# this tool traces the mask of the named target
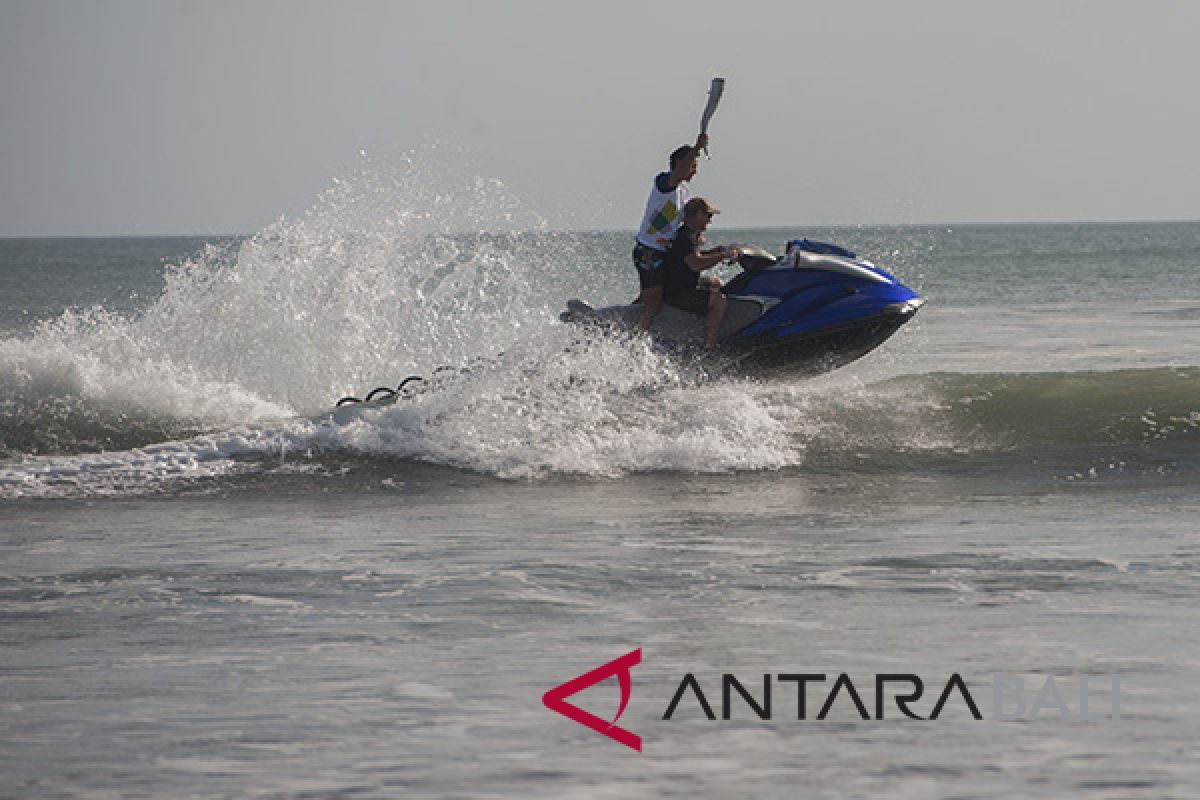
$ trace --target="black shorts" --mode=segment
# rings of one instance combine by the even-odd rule
[[[632,254],[633,262],[639,276],[639,284],[642,289],[660,288],[664,286],[666,274],[665,252],[644,245],[639,242],[635,247]]]
[[[709,288],[696,288],[691,290],[675,293],[664,297],[664,302],[669,305],[701,315],[706,314],[711,300]]]

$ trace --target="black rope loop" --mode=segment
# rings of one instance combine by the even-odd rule
[[[378,396],[387,399],[396,396],[396,391],[386,386],[384,387],[377,387],[367,394],[363,402],[370,403]]]
[[[345,396],[337,401],[336,407],[341,407],[345,405],[367,404],[380,400],[384,401],[399,397],[411,397],[422,387],[410,386],[410,384],[425,383],[426,379],[419,375],[409,375],[400,382],[395,389],[385,386],[375,387],[363,399],[353,396]],[[440,375],[447,373],[456,373],[466,372],[466,369],[447,365],[442,365],[435,368],[432,374],[435,378]]]

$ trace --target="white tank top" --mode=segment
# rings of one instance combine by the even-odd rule
[[[659,250],[666,250],[682,223],[683,209],[690,196],[690,191],[687,182],[682,182],[672,190],[666,192],[660,191],[660,186],[665,186],[670,173],[663,172],[656,177],[649,196],[637,238],[638,243]]]

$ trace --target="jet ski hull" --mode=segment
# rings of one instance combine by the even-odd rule
[[[806,377],[834,370],[865,356],[885,342],[915,315],[923,302],[917,301],[899,304],[876,315],[834,325],[810,332],[781,337],[774,334],[763,334],[758,337],[729,342],[721,348],[721,354],[739,374],[768,377]]]
[[[659,348],[714,371],[766,377],[807,376],[829,371],[857,360],[885,342],[918,311],[925,301],[884,270],[838,246],[802,240],[790,242],[787,255],[779,259],[757,250],[751,263],[743,258],[744,271],[723,288],[728,306],[715,349],[704,349],[702,317],[667,305],[658,313],[650,332]],[[570,302],[562,320],[628,331],[636,328],[641,308],[635,305],[594,309],[577,300]]]

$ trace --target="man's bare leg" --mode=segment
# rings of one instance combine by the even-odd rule
[[[641,310],[638,325],[643,330],[649,330],[654,319],[663,306],[663,291],[661,287],[643,288],[640,295]]]
[[[706,346],[710,348],[715,347],[717,343],[717,336],[726,311],[726,298],[719,288],[714,287],[710,290],[709,301],[705,322]]]

